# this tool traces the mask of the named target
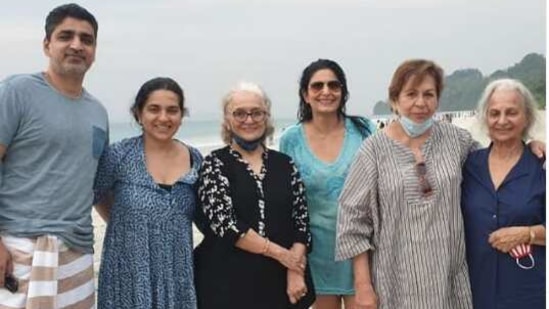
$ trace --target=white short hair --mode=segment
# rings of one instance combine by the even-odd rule
[[[478,103],[477,109],[477,113],[482,127],[487,127],[487,116],[488,108],[491,97],[496,90],[512,90],[519,94],[522,99],[521,102],[523,108],[526,116],[526,127],[523,133],[523,139],[531,138],[531,130],[536,121],[536,117],[537,103],[531,92],[519,80],[506,78],[492,81],[486,87]]]
[[[271,116],[271,102],[265,91],[257,84],[252,82],[242,81],[231,88],[228,93],[224,96],[222,100],[223,120],[221,126],[221,136],[223,141],[227,144],[231,144],[232,140],[232,133],[226,123],[228,114],[227,106],[231,103],[233,98],[236,93],[247,92],[252,93],[258,95],[261,100],[265,106],[265,109],[269,116],[265,119],[266,125],[266,130],[262,142],[273,135],[274,129],[273,120]]]

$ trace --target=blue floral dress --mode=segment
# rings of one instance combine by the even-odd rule
[[[196,296],[194,286],[192,251],[192,223],[196,202],[196,183],[203,158],[197,149],[187,146],[191,153],[191,170],[180,178],[171,188],[164,188],[155,183],[146,169],[143,139],[139,136],[110,145],[100,158],[94,189],[96,203],[107,194],[113,194],[114,200],[106,233],[99,277],[98,298],[98,308],[174,308],[191,309],[196,308]]]

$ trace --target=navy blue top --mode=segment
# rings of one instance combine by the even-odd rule
[[[192,165],[190,170],[176,181],[169,191],[157,184],[147,170],[145,159],[143,138],[138,136],[110,145],[103,154],[99,162],[95,183],[95,202],[100,201],[108,193],[115,195],[104,240],[98,288],[98,309],[115,308],[119,309],[150,308],[175,309],[196,309],[196,296],[194,286],[192,249],[193,251],[192,222],[196,204],[196,183],[198,179],[198,171],[201,165],[202,157],[198,150],[190,146],[186,145],[190,152]]]
[[[471,153],[465,163],[463,170],[462,197],[462,207],[466,236],[467,259],[469,268],[474,308],[488,309],[493,308],[545,308],[545,246],[532,246],[535,268],[528,270],[521,269],[510,255],[496,250],[488,242],[489,234],[503,227],[518,226],[545,225],[545,205],[546,177],[542,162],[532,154],[529,148],[525,147],[522,156],[496,191],[489,172],[488,157],[491,148],[482,149]],[[520,261],[525,265],[530,265],[529,258]]]

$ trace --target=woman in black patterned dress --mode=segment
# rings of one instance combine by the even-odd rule
[[[260,87],[251,83],[240,83],[223,98],[224,120],[222,126],[222,137],[227,146],[214,151],[205,158],[199,181],[199,210],[197,216],[197,224],[205,236],[203,241],[195,250],[195,278],[199,308],[277,309],[288,308],[306,308],[314,301],[314,292],[306,261],[306,254],[310,247],[311,238],[308,223],[308,214],[304,188],[296,168],[288,156],[265,147],[265,140],[274,133],[270,115],[270,101]]]

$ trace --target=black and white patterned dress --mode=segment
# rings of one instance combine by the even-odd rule
[[[290,248],[295,241],[310,246],[311,238],[308,223],[308,215],[304,188],[296,168],[288,156],[273,150],[266,150],[263,155],[263,165],[258,176],[237,152],[228,146],[213,152],[205,158],[199,181],[199,201],[202,211],[197,211],[197,224],[206,237],[195,250],[195,278],[199,308],[249,308],[278,309],[290,307],[286,292],[287,280],[287,269],[275,260],[259,254],[254,254],[235,247],[235,242],[250,228],[285,248]],[[310,274],[306,277],[310,283]]]

